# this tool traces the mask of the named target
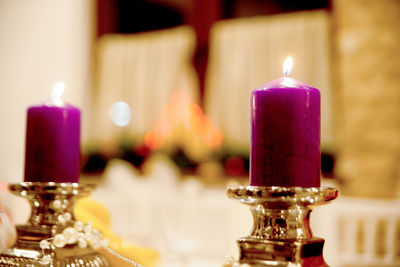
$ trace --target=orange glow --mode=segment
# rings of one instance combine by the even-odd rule
[[[223,137],[222,133],[219,129],[214,127],[215,128],[212,128],[208,135],[205,137],[205,141],[208,146],[213,147],[217,147],[222,144]]]
[[[153,130],[151,130],[146,134],[144,139],[146,146],[153,150],[161,148],[164,143],[164,140],[162,136],[157,132]]]
[[[222,144],[222,132],[214,126],[211,121],[203,112],[202,108],[198,105],[192,102],[190,95],[185,90],[176,90],[173,94],[169,103],[163,107],[159,118],[152,129],[144,136],[145,144],[152,150],[161,148],[165,142],[181,145],[188,145],[180,142],[184,142],[184,138],[180,139],[179,136],[184,136],[188,130],[190,134],[198,136],[206,146],[214,148]]]
[[[171,101],[173,105],[174,105],[181,106],[179,107],[185,106],[191,103],[191,99],[189,94],[187,91],[183,90],[175,90],[171,98],[173,100]]]
[[[200,106],[196,104],[190,104],[189,108],[190,110],[190,116],[193,118],[195,118],[203,115],[203,112]]]
[[[168,120],[159,119],[156,123],[154,129],[154,131],[158,132],[160,136],[167,136],[171,133],[172,129],[171,125]]]
[[[194,119],[193,122],[193,128],[195,132],[196,133],[201,136],[205,136],[206,135],[210,132],[211,128],[211,122],[209,118],[207,116],[203,115],[204,116],[199,116],[199,117]]]

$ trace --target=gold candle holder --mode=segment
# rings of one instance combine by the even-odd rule
[[[325,204],[338,197],[338,189],[327,187],[312,188],[288,187],[238,186],[240,187],[231,187],[227,189],[227,194],[229,198],[235,199],[249,206],[253,217],[253,228],[249,236],[238,239],[237,242],[239,249],[239,258],[236,262],[226,264],[226,266],[245,266],[256,267],[273,266],[277,267],[324,266],[328,266],[323,259],[323,251],[324,239],[312,235],[310,224],[310,215],[313,206]]]
[[[107,267],[109,265],[103,256],[95,251],[90,245],[90,226],[86,230],[82,229],[80,234],[75,228],[81,228],[85,225],[75,221],[73,210],[74,204],[77,198],[88,196],[95,187],[95,185],[90,184],[42,182],[25,182],[17,184],[10,184],[9,188],[11,192],[28,200],[31,206],[31,215],[26,224],[16,226],[17,232],[17,239],[14,246],[0,255],[0,266],[11,267],[17,267],[50,266],[55,267],[70,266],[79,267],[88,266]],[[78,242],[78,235],[81,235],[81,243]]]

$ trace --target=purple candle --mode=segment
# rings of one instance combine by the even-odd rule
[[[284,70],[285,76],[266,84],[252,92],[251,101],[251,144],[250,167],[250,186],[314,187],[320,187],[320,93],[317,89],[286,76],[289,71]]]
[[[26,146],[25,163],[25,170],[24,181],[35,182],[56,182],[60,183],[69,182],[78,182],[80,170],[80,110],[73,106],[64,102],[60,97],[65,85],[61,82],[54,87],[52,95],[52,99],[42,104],[29,107],[27,114]]]

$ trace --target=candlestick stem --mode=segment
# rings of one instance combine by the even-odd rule
[[[338,196],[338,190],[334,188],[328,188],[274,187],[252,186],[229,187],[227,193],[229,198],[236,199],[245,204],[249,205],[253,218],[253,228],[249,236],[241,238],[237,241],[239,249],[239,259],[235,266],[246,264],[252,267],[263,266],[328,266],[323,259],[323,252],[324,238],[313,237],[310,225],[310,215],[313,206],[325,204]]]

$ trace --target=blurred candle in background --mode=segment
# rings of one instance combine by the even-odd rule
[[[24,182],[78,182],[80,170],[80,110],[62,100],[61,96],[66,84],[62,82],[58,82],[54,87],[52,92],[51,99],[45,103],[29,107],[27,114],[26,145]]]
[[[251,139],[250,172],[250,185],[254,186],[315,187],[320,187],[320,93],[317,89],[286,76],[290,73],[293,61],[289,56],[284,65],[284,77],[266,84],[252,92],[251,99]]]

